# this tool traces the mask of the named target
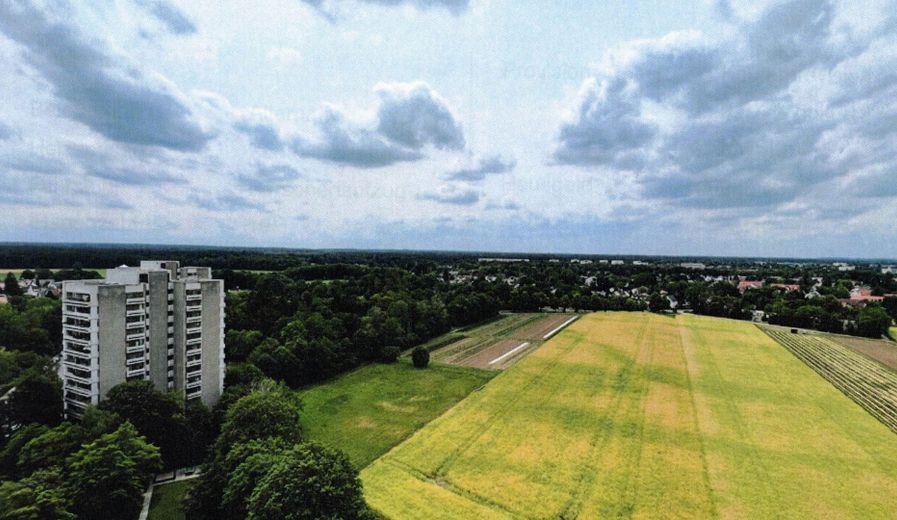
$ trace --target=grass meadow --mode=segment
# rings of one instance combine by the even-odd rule
[[[368,502],[383,515],[393,519],[492,518],[893,518],[897,483],[897,436],[751,323],[687,315],[673,317],[641,313],[596,313],[578,320],[547,343],[361,471]]]
[[[177,482],[161,485],[154,488],[148,515],[146,520],[185,520],[185,515],[182,504],[187,488],[191,482],[188,480],[183,480]]]
[[[428,369],[414,369],[406,359],[393,364],[376,364],[365,366],[336,379],[299,392],[303,405],[301,419],[306,439],[332,446],[345,452],[356,467],[362,468],[403,440],[432,419],[443,413],[494,376],[494,372],[468,368],[432,364]]]

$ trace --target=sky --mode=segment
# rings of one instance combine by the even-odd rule
[[[157,0],[3,0],[0,13],[0,241],[129,243],[624,254],[897,258],[897,2],[888,0],[693,1],[379,0],[262,0],[229,2]]]

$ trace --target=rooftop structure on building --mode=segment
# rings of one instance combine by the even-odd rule
[[[126,381],[148,380],[160,391],[174,391],[187,400],[200,399],[208,406],[216,404],[223,390],[224,374],[224,288],[222,280],[214,279],[209,267],[181,267],[177,261],[142,261],[139,267],[122,266],[108,270],[106,279],[65,281],[62,286],[63,347],[59,372],[63,381],[66,416],[79,417],[86,406],[102,402],[111,388]]]

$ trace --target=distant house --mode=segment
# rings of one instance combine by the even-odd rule
[[[703,270],[707,267],[704,263],[694,262],[684,262],[679,264],[679,266],[686,269]]]
[[[758,289],[764,287],[764,281],[760,280],[759,281],[747,280],[740,280],[737,287],[739,291],[744,292],[749,289]]]
[[[773,287],[782,289],[788,292],[797,292],[801,290],[800,285],[798,284],[789,284],[778,283],[770,285]]]
[[[897,274],[897,266],[882,266],[881,271],[882,274]]]
[[[872,290],[867,287],[857,287],[850,291],[850,302],[859,303],[876,302],[880,302],[884,300],[884,296],[878,296],[872,295]]]
[[[8,298],[6,294],[0,293],[0,305],[4,304],[8,304]]]
[[[625,264],[625,261],[623,260],[611,260],[610,264],[613,265],[621,265]]]

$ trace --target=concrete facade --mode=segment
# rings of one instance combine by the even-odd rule
[[[223,390],[224,356],[224,281],[212,279],[211,269],[206,267],[180,267],[176,261],[142,261],[140,267],[123,266],[108,270],[106,280],[65,281],[63,285],[63,347],[60,375],[64,383],[66,416],[79,417],[85,406],[99,403],[112,387],[129,380],[150,380],[158,391],[174,391],[185,399],[201,399],[208,407],[217,403]]]

